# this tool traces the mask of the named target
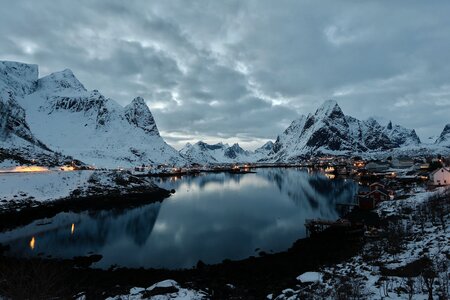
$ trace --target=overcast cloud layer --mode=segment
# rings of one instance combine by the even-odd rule
[[[238,142],[252,149],[269,139],[275,139],[295,117],[314,111],[325,99],[336,99],[346,114],[363,119],[373,116],[385,124],[391,119],[396,123],[416,129],[424,142],[430,136],[439,134],[446,123],[450,122],[450,1],[304,1],[234,0],[224,1],[106,1],[0,0],[0,60],[14,60],[39,64],[41,76],[67,68],[71,69],[88,89],[96,89],[124,105],[139,95],[144,97],[151,108],[163,137],[178,149],[187,141]]]

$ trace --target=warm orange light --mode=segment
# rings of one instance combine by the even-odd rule
[[[35,237],[33,236],[29,243],[29,246],[31,250],[34,250],[35,246]]]
[[[330,173],[335,171],[335,168],[331,166],[330,166],[326,168],[325,171],[326,173]]]
[[[76,169],[72,166],[62,166],[60,169],[63,171],[72,171]]]
[[[73,223],[72,222],[71,229],[71,233],[73,236],[75,228],[75,224]]]
[[[48,172],[49,170],[48,168],[39,166],[18,166],[11,170],[5,170],[2,172]]]

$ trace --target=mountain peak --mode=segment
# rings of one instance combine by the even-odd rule
[[[336,101],[334,100],[326,100],[316,111],[315,116],[320,118],[321,117],[344,117],[344,115],[340,107]]]
[[[267,142],[263,145],[255,150],[255,152],[259,152],[268,154],[269,153],[273,150],[274,144],[272,141],[269,141]]]
[[[86,91],[86,90],[82,83],[78,80],[70,69],[64,69],[63,71],[55,72],[48,75],[38,80],[38,85],[39,89],[48,92],[54,93],[54,92],[77,91],[77,92],[82,91]]]
[[[392,130],[393,127],[392,122],[393,121],[389,121],[388,126],[387,124],[387,129],[390,130]]]
[[[333,110],[336,106],[339,107],[337,101],[330,99],[329,100],[325,100],[322,104],[317,110],[318,111],[328,111]]]
[[[394,125],[382,126],[373,118],[362,121],[344,114],[336,101],[332,100],[327,100],[317,110],[314,115],[309,115],[305,121],[296,120],[278,137],[273,147],[270,159],[277,161],[296,159],[319,153],[340,154],[363,151],[382,151],[409,145],[420,145],[420,140],[414,130],[407,129],[398,125]]]
[[[16,95],[21,97],[34,91],[38,77],[38,66],[33,64],[29,64],[11,61],[0,61],[0,93],[3,91],[11,91]]]
[[[141,97],[135,97],[130,104],[125,107],[125,115],[129,123],[137,127],[142,129],[148,133],[152,135],[158,135],[159,137],[159,132],[152,114],[144,99]]]
[[[137,97],[135,97],[132,101],[133,104],[141,105],[144,106],[144,104],[147,108],[147,105],[144,99],[145,98],[143,98],[139,96]]]
[[[271,147],[269,148],[273,147],[274,143],[271,141],[269,141],[265,143],[261,148],[268,148]]]
[[[438,144],[440,144],[446,146],[450,146],[450,123],[448,124],[446,124],[442,132],[438,138],[435,143]]]

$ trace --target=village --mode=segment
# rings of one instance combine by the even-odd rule
[[[249,163],[218,163],[202,164],[194,163],[180,167],[176,165],[164,164],[150,164],[126,168],[119,166],[113,169],[97,168],[93,165],[86,165],[79,161],[71,161],[61,166],[49,167],[40,166],[35,162],[29,165],[17,166],[9,168],[0,168],[0,174],[36,172],[40,173],[45,172],[95,171],[102,171],[126,173],[141,177],[163,177],[174,179],[184,176],[194,176],[203,173],[216,173],[223,172],[235,174],[241,174],[252,173],[261,168],[303,168],[311,172],[320,172],[330,179],[351,179],[358,183],[358,194],[353,203],[363,209],[373,209],[381,202],[396,199],[403,199],[414,194],[415,189],[433,190],[437,187],[450,186],[450,157],[444,157],[440,155],[435,156],[410,158],[406,157],[387,158],[382,160],[366,159],[356,156],[352,157],[342,156],[321,156],[303,159],[293,163],[267,163],[263,162]]]

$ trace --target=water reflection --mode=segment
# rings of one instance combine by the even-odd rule
[[[33,236],[30,241],[29,244],[30,249],[33,250],[34,250],[35,246],[35,237]]]
[[[61,213],[50,219],[36,221],[29,225],[8,232],[0,233],[0,243],[10,244],[12,254],[23,256],[41,254],[56,257],[73,257],[92,253],[101,254],[103,258],[96,266],[106,268],[114,264],[132,267],[160,267],[177,268],[192,267],[200,260],[209,263],[216,263],[226,259],[240,259],[256,254],[254,250],[258,248],[267,252],[285,250],[297,239],[304,236],[304,218],[322,218],[333,219],[338,217],[334,204],[351,202],[356,191],[356,186],[351,180],[328,180],[324,175],[305,172],[297,169],[260,169],[257,174],[210,174],[192,177],[184,177],[175,181],[160,179],[157,183],[167,188],[175,188],[177,192],[163,202],[125,210],[115,210],[75,213]]]

